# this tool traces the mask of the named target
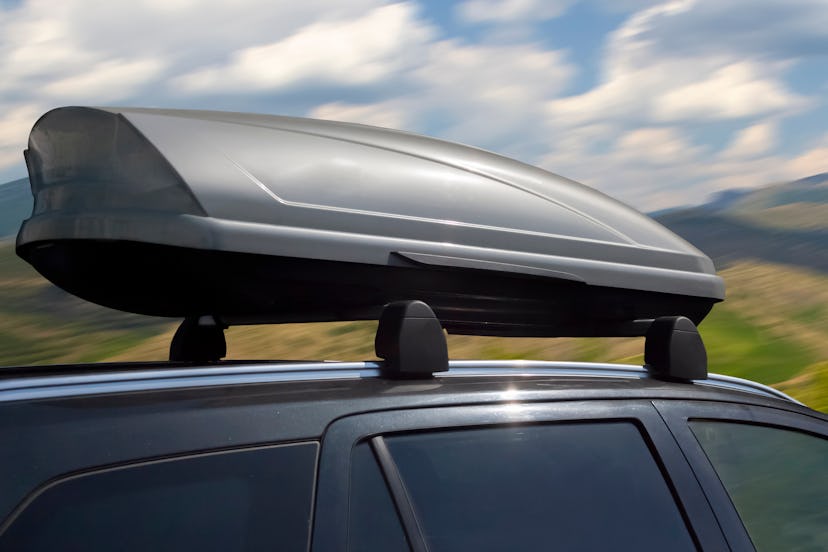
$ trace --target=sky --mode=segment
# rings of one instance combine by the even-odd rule
[[[467,0],[463,1],[301,0],[129,0],[0,0],[0,183],[26,175],[22,155],[31,126],[44,111],[63,105],[108,105],[228,110],[303,116],[363,123],[412,131],[496,151],[585,183],[645,211],[703,202],[718,190],[759,186],[828,171],[828,0]]]

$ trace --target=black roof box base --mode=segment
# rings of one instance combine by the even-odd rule
[[[17,252],[44,276],[67,292],[108,307],[148,315],[179,317],[214,315],[227,325],[237,324],[379,319],[384,304],[401,300],[422,300],[430,306],[448,332],[484,335],[521,336],[624,336],[645,334],[648,324],[636,324],[637,320],[681,314],[698,324],[717,300],[689,296],[592,286],[583,283],[513,273],[421,265],[393,266],[395,259],[385,266],[205,250],[121,241],[59,240],[21,244]]]

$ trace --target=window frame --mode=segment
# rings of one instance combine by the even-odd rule
[[[65,483],[111,472],[124,472],[134,469],[200,459],[209,457],[226,456],[231,457],[235,454],[252,453],[299,446],[313,446],[314,454],[312,469],[308,516],[310,516],[305,541],[305,550],[310,550],[310,541],[312,533],[321,446],[319,439],[300,440],[270,443],[249,446],[198,451],[162,457],[146,458],[134,461],[94,467],[67,473],[42,483],[30,493],[12,511],[7,518],[0,523],[0,535],[13,526],[23,513],[36,503],[41,496]]]
[[[730,548],[736,551],[756,551],[753,543],[725,487],[689,425],[690,421],[737,423],[801,432],[828,440],[828,423],[816,415],[794,412],[786,409],[738,403],[715,403],[696,401],[681,401],[657,400],[653,403],[669,428],[690,464],[724,532]]]
[[[631,422],[637,427],[658,466],[684,520],[691,538],[698,548],[704,550],[721,550],[727,547],[724,536],[690,467],[673,437],[650,400],[596,400],[550,403],[509,403],[412,409],[353,415],[338,420],[330,426],[323,438],[320,456],[311,550],[316,551],[342,550],[342,543],[348,542],[348,526],[352,448],[364,441],[370,441],[395,505],[403,508],[408,499],[395,481],[399,476],[382,458],[382,436],[397,433],[467,429],[515,425],[531,425],[561,422]],[[411,512],[398,512],[412,550],[420,551],[429,549],[420,535],[411,535]]]

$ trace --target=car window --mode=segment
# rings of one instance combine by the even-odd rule
[[[316,442],[203,455],[106,470],[69,478],[49,487],[32,501],[0,536],[0,550],[48,551],[115,550],[123,551],[202,550],[252,551],[274,549],[303,551],[307,549],[317,449]]]
[[[363,443],[355,447],[352,457],[350,506],[349,515],[349,550],[364,552],[389,552],[409,550],[403,528],[385,481],[369,444]]]
[[[757,550],[815,551],[828,549],[828,450],[828,440],[801,432],[751,424],[711,421],[691,421],[690,426],[730,496]]]
[[[386,440],[410,496],[430,550],[605,550],[695,550],[695,545],[670,490],[640,431],[633,423],[609,422],[504,427],[390,436]]]

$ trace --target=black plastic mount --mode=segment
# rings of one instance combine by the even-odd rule
[[[202,316],[200,317],[188,317],[181,324],[177,330],[171,342],[169,360],[185,362],[216,362],[226,355],[226,342],[224,334],[225,326],[212,316]]]
[[[707,355],[703,341],[696,327],[690,319],[681,316],[659,317],[653,321],[646,335],[645,350],[645,366],[652,376],[656,378],[673,381],[684,381],[706,379],[708,375],[707,366]]]
[[[442,326],[430,307],[422,301],[400,301],[387,304],[382,311],[375,339],[375,353],[384,360],[381,371],[383,377],[394,379],[407,379],[430,378],[434,372],[448,371],[448,355],[446,339]]]

